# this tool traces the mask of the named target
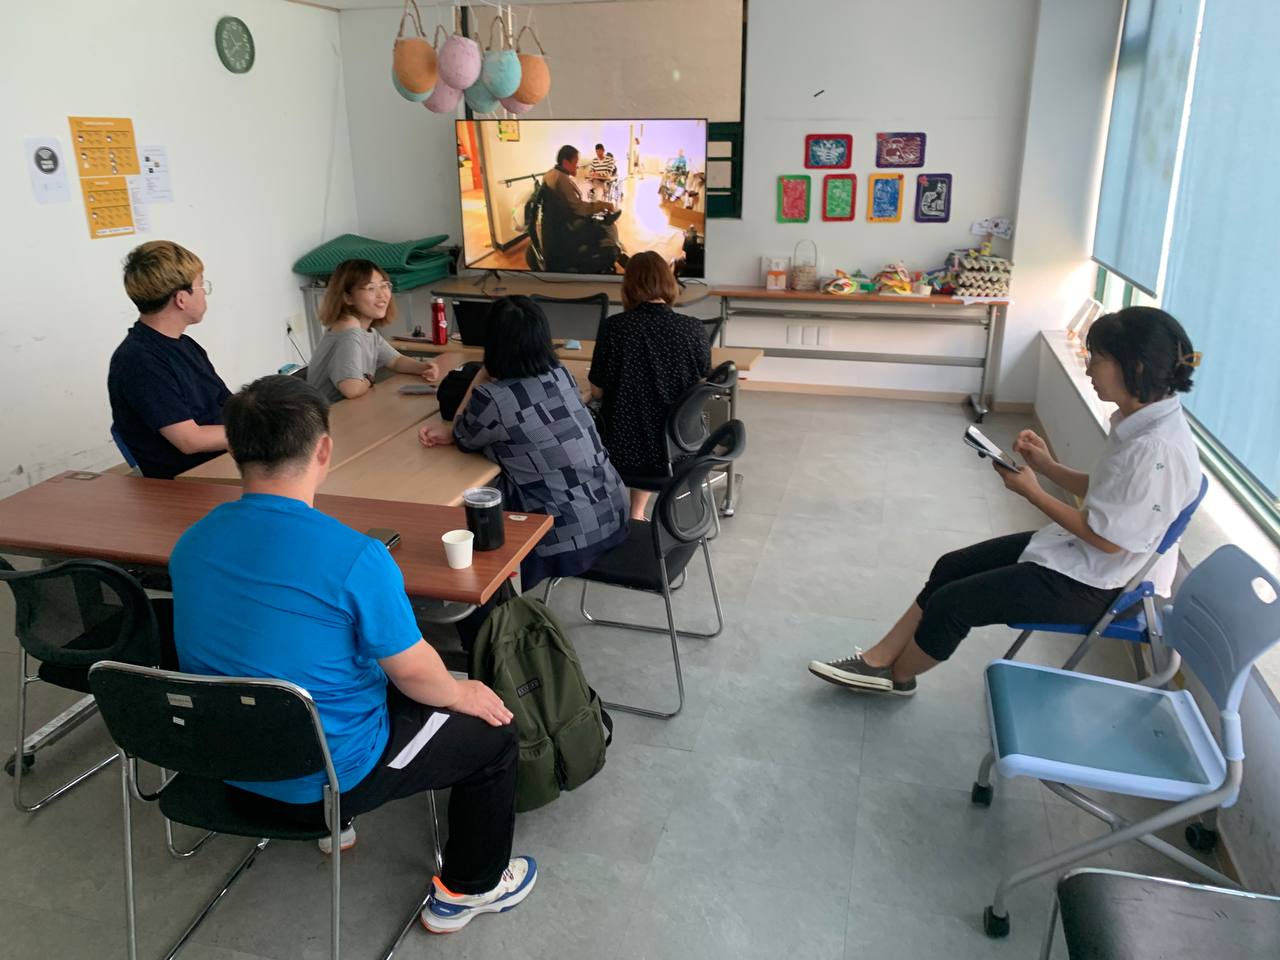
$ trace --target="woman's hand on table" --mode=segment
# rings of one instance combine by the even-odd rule
[[[454,442],[453,433],[451,425],[443,423],[426,424],[419,430],[418,438],[423,447],[452,444]]]
[[[1015,472],[993,461],[993,468],[1004,484],[1006,488],[1029,500],[1042,491],[1035,472],[1030,466],[1022,466]]]
[[[440,378],[440,373],[438,364],[434,361],[423,361],[420,373],[421,378],[426,381],[432,383],[436,383]]]

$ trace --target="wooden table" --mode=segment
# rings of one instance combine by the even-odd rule
[[[443,347],[429,341],[403,337],[393,337],[390,342],[398,350],[407,354],[442,355],[457,356],[462,361],[483,359],[483,348],[462,345],[459,341],[452,341]],[[764,349],[744,347],[713,347],[711,349],[711,361],[713,368],[726,361],[733,361],[740,371],[748,371],[764,354]],[[593,357],[595,341],[581,339],[581,350],[566,350],[561,346],[564,341],[554,341],[557,356],[564,362],[580,361],[588,368]]]
[[[70,471],[0,500],[0,552],[47,558],[90,557],[121,564],[164,568],[180,535],[219,504],[239,498],[240,488],[228,484],[184,482]],[[552,518],[543,514],[506,514],[506,543],[496,551],[475,552],[472,566],[464,570],[449,569],[440,538],[445,531],[466,527],[462,508],[321,494],[315,498],[316,508],[359,531],[383,526],[401,532],[401,544],[391,553],[404,575],[406,593],[412,598],[480,605],[492,596],[552,526]]]
[[[406,429],[420,422],[438,410],[439,405],[434,395],[403,395],[398,392],[404,384],[423,384],[421,377],[405,374],[395,374],[378,383],[362,397],[334,402],[330,408],[330,432],[334,442],[332,469],[338,468],[384,443]],[[182,474],[179,479],[238,484],[240,475],[230,454],[224,454]]]
[[[494,299],[505,296],[517,295],[565,298],[580,298],[605,293],[612,304],[621,304],[621,276],[616,281],[594,280],[545,281],[532,276],[523,276],[504,273],[496,279],[486,273],[473,276],[449,278],[432,285],[431,294],[436,297],[470,299]],[[684,307],[696,303],[711,295],[709,286],[699,281],[688,282],[680,291],[675,306]]]
[[[948,366],[976,367],[982,369],[979,389],[968,398],[979,424],[989,410],[988,383],[997,330],[1002,324],[1010,300],[997,298],[965,298],[937,295],[923,297],[870,294],[833,295],[816,291],[770,290],[761,287],[716,286],[709,291],[721,301],[721,339],[727,338],[730,319],[735,316],[789,320],[793,319],[868,322],[912,322],[920,324],[963,324],[981,326],[985,331],[985,349],[981,357],[842,351],[788,347],[769,347],[768,355],[809,358]],[[827,307],[841,307],[840,311],[812,309],[817,303]]]

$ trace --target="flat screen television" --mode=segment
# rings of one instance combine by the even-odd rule
[[[459,187],[463,226],[463,261],[470,268],[598,275],[621,274],[628,256],[643,250],[656,250],[684,277],[705,277],[706,140],[707,125],[704,119],[586,120],[525,119],[456,121]]]

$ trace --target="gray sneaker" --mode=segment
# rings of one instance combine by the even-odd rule
[[[807,667],[813,675],[834,684],[858,691],[889,693],[900,696],[912,696],[918,687],[915,677],[903,682],[893,681],[891,667],[873,667],[863,661],[860,649],[851,657],[828,662],[812,660]]]

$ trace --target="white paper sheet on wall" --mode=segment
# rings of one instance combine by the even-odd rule
[[[173,196],[167,147],[153,144],[140,147],[140,163],[145,184],[146,202],[151,203],[173,203]]]
[[[69,181],[67,176],[65,155],[57,137],[26,137],[23,143],[33,194],[39,204],[51,204],[65,202],[70,199]]]
[[[149,207],[147,201],[144,177],[140,175],[126,176],[135,232],[141,234],[149,233],[151,228]]]

